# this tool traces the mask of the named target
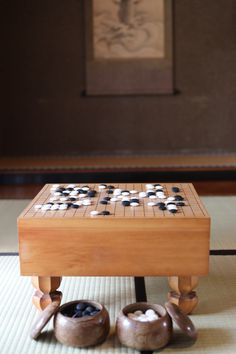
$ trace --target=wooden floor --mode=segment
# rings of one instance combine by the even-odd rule
[[[201,170],[208,169],[216,170],[229,168],[232,169],[236,169],[236,153],[230,154],[200,154],[196,155],[182,154],[147,155],[133,155],[121,156],[117,155],[97,156],[77,156],[73,157],[61,156],[46,156],[32,157],[28,156],[10,157],[0,157],[0,171],[56,171],[79,170],[93,170],[91,171],[113,169],[117,170],[121,169],[147,169],[151,170],[166,169],[177,170],[182,169],[195,170],[196,168]]]
[[[8,157],[0,157],[0,199],[22,199],[33,198],[39,191],[45,183],[70,182],[84,183],[95,182],[113,182],[113,183],[130,181],[143,182],[147,181],[156,182],[154,181],[162,182],[166,181],[177,182],[187,181],[193,183],[199,195],[236,195],[236,153],[229,154],[205,154],[191,155],[183,154],[173,155],[168,154],[158,155],[108,156],[76,156],[72,157],[62,156],[49,156],[34,157],[30,156]]]
[[[206,196],[212,196],[236,195],[236,181],[197,181],[193,183],[199,195]],[[32,199],[42,188],[44,184],[25,184],[21,185],[0,185],[0,199]]]

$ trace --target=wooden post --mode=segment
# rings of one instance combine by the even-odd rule
[[[168,278],[169,284],[172,290],[168,293],[168,297],[169,301],[178,305],[185,314],[190,314],[198,304],[198,298],[196,292],[192,291],[197,287],[198,283],[198,277],[194,276],[173,276]]]
[[[61,281],[61,277],[47,277],[33,276],[32,279],[32,283],[34,287],[36,290],[33,296],[32,300],[34,305],[40,310],[42,310],[47,307],[50,303],[54,302],[58,302],[60,304],[62,296],[62,294],[59,290],[58,292],[57,289],[60,285]]]

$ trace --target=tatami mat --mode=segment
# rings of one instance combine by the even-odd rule
[[[68,347],[56,342],[53,335],[51,321],[37,342],[29,338],[30,329],[37,316],[37,312],[31,303],[32,289],[29,277],[19,277],[18,257],[12,256],[0,257],[0,292],[1,296],[0,307],[0,354],[7,354],[104,354],[126,354],[139,353],[133,350],[120,346],[114,334],[114,327],[115,319],[120,309],[127,304],[135,301],[135,294],[133,278],[126,277],[122,278],[118,277],[90,278],[72,277],[64,278],[61,287],[63,294],[63,302],[84,298],[97,300],[105,304],[110,314],[112,329],[109,339],[102,345],[95,348],[83,349]],[[164,349],[163,353],[230,354],[235,354],[236,342],[236,303],[235,299],[236,289],[236,256],[210,256],[210,272],[209,276],[201,278],[200,283],[197,289],[200,301],[197,309],[191,317],[199,333],[198,339],[194,344],[190,341],[175,328],[175,334],[169,346]],[[169,287],[166,278],[158,277],[145,277],[147,296],[147,301],[155,303],[164,304]]]
[[[38,313],[31,302],[33,288],[29,277],[20,277],[19,272],[18,256],[5,256],[0,258],[0,295],[1,299],[0,304],[0,354],[72,354],[76,353],[81,354],[131,354],[139,352],[120,346],[114,334],[114,328],[115,320],[120,309],[129,303],[135,302],[134,279],[129,277],[96,277],[91,278],[87,277],[68,277],[63,279],[60,289],[63,293],[63,303],[77,299],[93,299],[104,304],[109,311],[111,323],[111,331],[109,339],[103,344],[94,348],[86,349],[82,349],[65,346],[56,341],[53,335],[52,328],[52,319],[38,341],[31,340],[29,336],[31,326],[37,317]]]
[[[29,204],[30,200],[0,200],[0,252],[18,252],[17,226],[17,218],[23,209]]]
[[[236,354],[236,260],[236,256],[210,256],[210,272],[209,276],[201,278],[197,290],[199,298],[199,304],[193,315],[190,316],[198,330],[198,340],[194,343],[187,340],[175,327],[175,334],[171,344],[165,349],[165,353],[182,353],[186,354],[190,353],[203,354]],[[155,278],[153,277],[145,277],[147,297],[147,301],[162,304],[166,303],[166,295],[169,289],[167,279],[162,277]]]
[[[212,197],[201,197],[201,198],[211,218],[211,249],[236,249],[236,220],[235,216],[236,204],[236,196],[231,196],[223,197],[216,196]]]
[[[236,196],[228,197],[201,197],[202,200],[211,218],[211,241],[210,243],[211,249],[236,249],[236,232],[235,234],[236,224],[235,212],[236,206]],[[17,228],[16,221],[17,217],[29,202],[29,200],[0,200],[0,252],[18,252]]]

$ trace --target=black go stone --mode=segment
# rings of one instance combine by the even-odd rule
[[[123,202],[122,200],[122,205],[125,206],[130,206],[130,201],[124,200]]]
[[[86,194],[87,191],[85,191],[81,189],[80,189],[78,190],[77,190],[79,194]]]
[[[76,311],[74,315],[73,314],[72,318],[78,318],[83,317],[83,312],[81,310],[77,310],[79,311]]]
[[[74,204],[70,202],[66,204],[69,206],[67,207],[72,207],[73,205]]]
[[[87,192],[87,196],[90,197],[95,197],[96,193],[96,191],[95,190],[91,190]]]
[[[103,200],[100,201],[100,204],[104,204],[104,205],[108,204],[108,201],[103,199]]]
[[[66,189],[66,190],[70,192],[74,190],[74,188],[70,187]]]
[[[166,206],[165,205],[161,205],[160,204],[159,209],[164,211],[165,209],[166,211]]]
[[[71,197],[67,200],[72,201],[76,201],[78,199],[75,197]]]
[[[78,209],[79,207],[79,205],[77,204],[72,204],[72,208]]]
[[[108,185],[107,188],[110,189],[114,189],[116,188],[112,185]]]
[[[139,203],[139,199],[137,198],[131,198],[131,200],[130,201],[135,203]]]
[[[107,194],[113,194],[113,189],[108,189],[107,192]]]
[[[121,194],[125,192],[128,193],[130,193],[129,190],[123,190],[122,189]]]
[[[61,192],[61,193],[65,191],[65,188],[64,187],[60,187],[56,189],[55,192]]]
[[[103,200],[110,201],[111,198],[108,196],[107,196],[103,198]]]
[[[175,204],[178,206],[185,206],[185,203],[183,201],[179,201]]]
[[[180,195],[176,195],[175,198],[175,200],[180,201],[184,200],[184,198]]]
[[[86,311],[90,313],[94,311],[96,309],[92,306],[87,306],[85,310]]]
[[[89,304],[85,303],[81,302],[81,303],[76,304],[76,310],[81,310],[81,311],[85,310],[88,305]]]
[[[165,207],[165,203],[161,202],[158,202],[156,205],[160,207]]]
[[[175,209],[169,209],[169,212],[173,213],[177,213],[177,210]]]
[[[110,215],[110,212],[106,210],[105,210],[101,212],[100,211],[99,215]]]
[[[148,197],[154,195],[156,195],[156,193],[151,191],[147,193],[147,195]]]
[[[179,191],[181,190],[177,187],[176,186],[172,187],[172,191],[175,193],[181,192]]]

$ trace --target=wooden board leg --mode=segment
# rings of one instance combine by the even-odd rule
[[[196,292],[197,291],[192,291],[197,287],[198,283],[198,277],[194,276],[190,276],[184,277],[173,276],[168,278],[169,284],[172,290],[168,293],[168,297],[169,301],[178,305],[185,314],[190,314],[194,310],[198,303],[198,298]]]
[[[57,289],[60,285],[61,281],[61,277],[43,277],[33,276],[32,279],[32,283],[33,285],[36,290],[34,294],[32,299],[33,303],[39,310],[43,310],[45,308],[51,303],[56,300],[60,305],[62,294],[59,290],[58,292]]]

